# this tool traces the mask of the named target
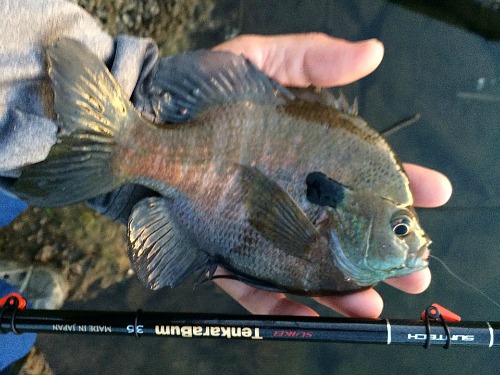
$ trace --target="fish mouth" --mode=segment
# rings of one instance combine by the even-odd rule
[[[413,253],[409,253],[404,264],[403,268],[407,268],[412,270],[412,272],[418,270],[428,267],[429,262],[428,259],[430,255],[430,250],[428,246],[430,245],[431,241],[427,241],[417,252]]]

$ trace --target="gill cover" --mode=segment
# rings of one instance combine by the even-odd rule
[[[364,191],[360,192],[353,191],[320,172],[311,172],[306,179],[307,190],[305,194],[311,203],[327,207],[329,240],[331,244],[336,266],[343,272],[347,279],[355,281],[359,286],[367,286],[375,284],[384,279],[390,277],[406,275],[427,267],[427,262],[423,257],[427,246],[430,242],[418,223],[415,212],[410,208],[401,208],[390,200],[379,197]]]

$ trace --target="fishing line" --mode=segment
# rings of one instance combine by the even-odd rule
[[[444,267],[446,271],[459,281],[471,288],[487,299],[496,306],[500,308],[500,304],[477,287],[469,282],[466,281],[462,278],[453,272],[445,263],[445,262],[436,256],[432,255],[428,256],[436,260]]]
[[[500,102],[500,95],[496,94],[479,93],[473,92],[458,92],[457,95],[458,98],[463,99],[476,100],[490,102]]]

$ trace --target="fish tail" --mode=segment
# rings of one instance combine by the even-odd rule
[[[113,167],[113,155],[119,146],[120,133],[123,129],[134,125],[140,117],[104,64],[90,51],[80,43],[71,39],[63,38],[47,49],[48,69],[54,93],[54,106],[59,126],[58,141],[51,149],[47,158],[42,162],[23,168],[21,175],[12,188],[14,193],[29,203],[39,206],[61,206],[85,200],[110,191],[126,183],[127,179],[118,175]]]

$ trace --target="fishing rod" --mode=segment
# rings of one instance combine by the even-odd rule
[[[0,312],[0,329],[2,333],[15,332],[56,333],[96,335],[151,336],[171,338],[202,338],[222,339],[307,341],[337,343],[350,343],[420,345],[426,348],[433,344],[438,344],[446,348],[453,346],[484,347],[500,347],[500,322],[459,321],[459,317],[438,305],[429,306],[422,314],[422,320],[386,319],[362,319],[327,317],[266,316],[225,315],[217,314],[147,312],[140,310],[134,312],[58,310],[44,310],[26,309],[26,300],[14,293],[3,299],[3,306]]]

